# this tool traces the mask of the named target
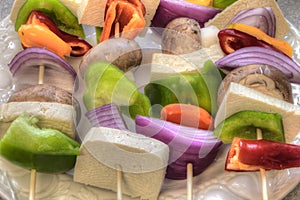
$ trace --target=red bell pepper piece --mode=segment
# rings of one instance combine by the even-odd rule
[[[256,171],[262,168],[268,170],[274,169],[275,170],[280,170],[288,168],[300,167],[300,146],[292,144],[271,141],[262,139],[263,140],[247,140],[235,137],[232,143],[226,159],[225,170],[230,171]]]
[[[240,31],[233,29],[224,29],[220,31],[219,31],[218,35],[220,46],[223,51],[225,54],[229,54],[235,51],[244,47],[257,46],[263,47],[274,50],[279,51],[271,45],[261,40],[259,40],[255,37],[241,31]]]
[[[42,12],[37,10],[33,10],[30,15],[28,19],[26,24],[36,24],[43,25],[47,27],[54,33],[64,41],[70,45],[72,49],[71,53],[71,57],[72,56],[76,57],[84,55],[88,50],[92,48],[92,46],[87,42],[83,39],[77,36],[71,35],[62,31],[58,29],[54,22],[45,14]]]
[[[144,16],[146,11],[143,3],[139,0],[109,0],[106,5],[104,25],[102,34],[100,40],[102,42],[108,39],[113,36],[120,34],[119,38],[120,37],[124,38],[133,39],[140,33],[142,29],[145,25],[145,21]]]

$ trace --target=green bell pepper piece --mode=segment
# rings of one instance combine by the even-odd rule
[[[214,116],[218,108],[217,103],[217,91],[220,84],[222,80],[222,76],[219,71],[215,66],[212,61],[207,61],[199,73],[189,74],[181,74],[153,81],[146,85],[144,89],[144,93],[148,96],[152,105],[161,105],[159,106],[154,106],[158,109],[152,111],[153,115],[157,115],[160,111],[159,107],[161,108],[169,104],[176,103],[192,104],[203,108],[207,111]]]
[[[85,38],[85,36],[83,28],[78,22],[78,20],[76,16],[63,4],[58,0],[27,0],[22,6],[19,11],[17,17],[15,24],[15,31],[18,31],[21,25],[26,23],[30,14],[32,10],[37,10],[41,11],[49,16],[57,26],[59,29],[63,31],[72,35],[75,35],[80,37]]]
[[[224,9],[230,5],[237,1],[238,0],[213,0],[213,7],[217,8]]]
[[[219,124],[214,131],[214,135],[219,139],[223,141],[223,143],[231,143],[234,137],[237,137],[245,139],[250,139],[257,140],[257,134],[256,129],[258,128],[262,130],[263,139],[275,141],[280,142],[285,142],[284,130],[283,127],[282,118],[280,114],[274,113],[268,113],[256,111],[244,110],[246,111],[241,111],[232,115]]]
[[[84,92],[83,99],[85,105],[88,111],[106,104],[114,103],[120,107],[122,111],[127,110],[124,114],[129,114],[133,119],[137,114],[145,116],[149,116],[150,107],[151,107],[149,99],[143,94],[139,92],[137,87],[135,83],[130,80],[121,70],[112,64],[104,62],[95,62],[88,67],[85,73],[86,92]]]
[[[0,143],[0,155],[13,163],[30,170],[35,168],[38,172],[53,173],[59,173],[67,171],[74,167],[77,155],[79,155],[79,150],[80,144],[59,131],[54,129],[42,128],[37,127],[38,118],[23,114],[14,120],[6,132]]]

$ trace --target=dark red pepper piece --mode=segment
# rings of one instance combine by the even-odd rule
[[[224,29],[220,31],[219,31],[218,35],[219,41],[221,48],[225,54],[229,54],[235,51],[244,47],[254,46],[258,46],[263,47],[274,50],[278,50],[271,45],[263,41],[259,40],[255,37],[243,32],[233,29]]]
[[[269,170],[280,170],[288,168],[300,167],[300,146],[292,144],[271,141],[262,139],[263,140],[247,140],[239,138],[234,138],[229,151],[226,162],[225,169],[229,171],[255,171],[261,168]],[[237,159],[232,159],[235,157]]]
[[[64,41],[70,45],[72,49],[71,54],[71,56],[77,57],[82,56],[90,49],[92,48],[92,45],[91,45],[83,39],[77,36],[71,35],[62,31],[58,29],[54,22],[45,14],[42,12],[37,10],[33,10],[30,15],[27,21],[27,24],[42,24],[46,26],[54,33]]]

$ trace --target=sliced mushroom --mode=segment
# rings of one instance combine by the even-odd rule
[[[263,93],[271,96],[288,102],[293,103],[293,101],[291,85],[288,79],[285,74],[284,74],[278,69],[272,66],[268,65],[262,65],[256,64],[254,65],[249,65],[237,68],[228,73],[222,82],[219,88],[218,93],[218,104],[220,105],[227,90],[229,88],[230,82],[234,82],[259,91]]]
[[[162,37],[162,49],[163,53],[174,54],[186,54],[200,49],[201,47],[201,33],[200,26],[196,20],[189,18],[184,17],[180,17],[175,19],[168,23],[163,32]]]
[[[29,101],[48,102],[53,102],[72,105],[72,94],[62,89],[55,86],[44,84],[38,84],[33,86],[32,86],[25,89],[12,94],[8,101],[9,102],[22,102]]]

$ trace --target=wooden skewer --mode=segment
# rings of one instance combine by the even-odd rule
[[[43,84],[44,80],[45,66],[44,65],[40,65],[39,68],[38,85],[39,84]]]
[[[119,166],[117,166],[117,200],[122,200],[122,185],[121,187],[122,179],[122,174],[121,167]]]
[[[35,194],[36,178],[36,170],[34,169],[31,170],[30,179],[30,189],[29,196],[29,200],[34,200],[35,198]]]
[[[36,179],[36,170],[34,169],[31,170],[30,179],[30,185],[29,200],[33,200],[35,199],[35,195]],[[40,65],[39,67],[38,84],[43,84],[44,80],[45,67],[44,65]]]
[[[261,180],[262,186],[263,200],[268,200],[268,194],[267,185],[267,181],[265,173],[265,169],[261,168],[260,169]],[[261,129],[257,128],[256,131],[257,135],[257,139],[259,140],[263,139],[262,134],[262,133]]]
[[[120,25],[118,21],[115,25],[115,36],[116,38],[121,37],[120,32]]]
[[[187,200],[192,200],[193,198],[193,165],[192,163],[188,163],[187,166]]]

